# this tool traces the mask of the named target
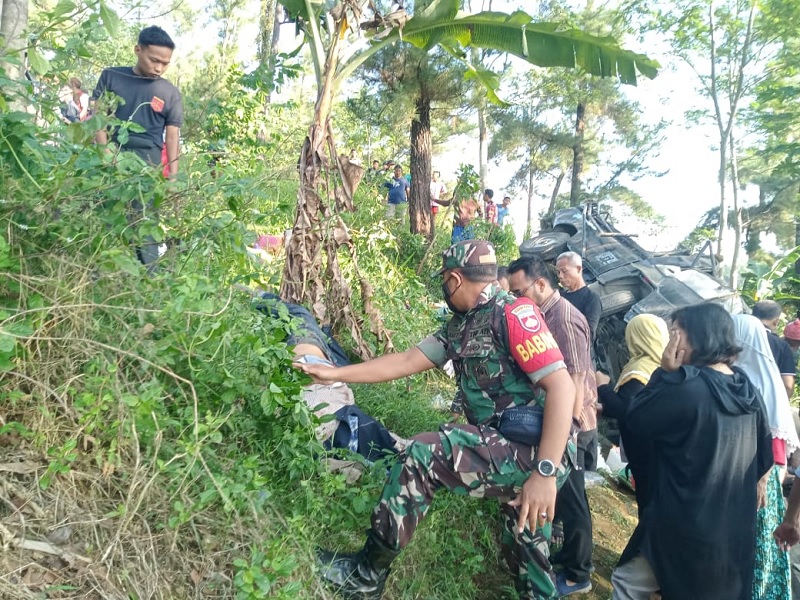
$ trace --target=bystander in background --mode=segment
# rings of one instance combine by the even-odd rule
[[[96,139],[97,144],[106,145],[110,140],[119,145],[121,150],[132,152],[156,169],[161,167],[162,146],[166,146],[169,174],[171,178],[178,174],[180,129],[183,119],[183,109],[181,96],[177,88],[162,76],[170,64],[175,44],[167,33],[156,25],[141,29],[134,51],[138,60],[133,67],[110,67],[103,70],[92,96],[96,104],[102,104],[119,119],[139,125],[144,131],[128,131],[124,142],[118,137],[119,128],[97,130]],[[152,273],[159,256],[158,242],[148,234],[137,249],[138,259],[148,267],[148,271]],[[132,220],[140,221],[146,218],[157,221],[158,215],[152,199],[146,199],[144,204],[138,197],[130,204]]]

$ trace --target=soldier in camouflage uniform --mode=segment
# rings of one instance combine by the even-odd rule
[[[496,285],[496,260],[493,246],[486,241],[472,240],[454,244],[443,254],[443,294],[454,315],[439,331],[408,351],[341,368],[307,364],[296,365],[320,383],[374,383],[392,380],[445,364],[451,358],[455,367],[459,401],[463,406],[469,425],[445,424],[438,431],[416,435],[392,469],[371,519],[372,523],[364,549],[353,556],[320,551],[324,578],[346,598],[379,599],[392,561],[409,542],[438,489],[445,488],[459,494],[500,499],[505,522],[503,548],[521,598],[541,600],[558,597],[548,557],[548,540],[558,484],[563,484],[572,462],[565,450],[570,432],[574,387],[564,365],[563,357],[537,308],[529,300],[512,296]],[[504,410],[522,405],[543,406],[543,423],[539,445],[508,440],[496,427]]]

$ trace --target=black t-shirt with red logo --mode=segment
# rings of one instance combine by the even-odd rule
[[[142,126],[145,132],[130,132],[128,146],[136,146],[140,144],[154,145],[160,148],[164,145],[163,138],[165,126],[182,126],[183,112],[181,96],[177,88],[166,79],[142,77],[135,74],[132,67],[111,67],[103,70],[92,97],[96,101],[106,92],[114,93],[125,101],[120,103],[115,112],[117,118],[124,121],[129,120]]]

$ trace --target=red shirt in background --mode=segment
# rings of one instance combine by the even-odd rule
[[[497,216],[497,205],[493,202],[487,202],[485,206],[485,216],[486,220],[494,224],[497,224],[498,217]]]

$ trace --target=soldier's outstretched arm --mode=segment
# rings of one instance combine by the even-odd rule
[[[542,434],[536,456],[537,460],[551,460],[556,466],[560,463],[565,450],[570,431],[575,393],[575,387],[566,369],[561,367],[542,378],[539,383],[546,393]],[[534,471],[523,486],[521,492],[510,504],[519,507],[520,514],[517,526],[521,532],[527,520],[531,530],[553,519],[557,490],[556,477],[545,477]]]
[[[435,366],[416,346],[404,352],[388,354],[369,361],[337,368],[318,364],[293,363],[294,367],[310,375],[316,383],[329,385],[336,382],[353,383],[377,383],[390,381],[430,369]]]

